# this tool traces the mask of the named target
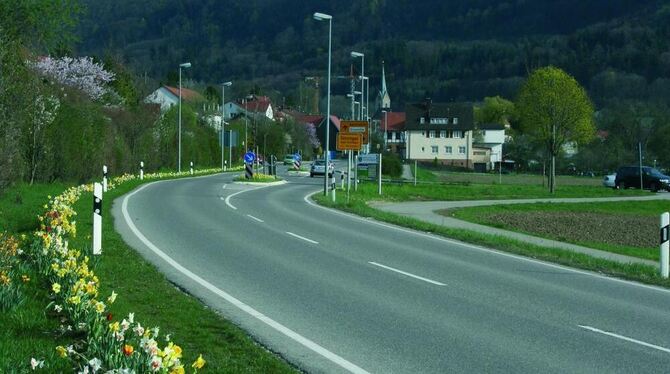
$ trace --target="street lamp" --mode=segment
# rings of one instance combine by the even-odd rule
[[[327,195],[328,189],[329,152],[329,138],[330,116],[330,104],[331,82],[331,60],[332,38],[332,16],[322,13],[317,12],[313,14],[313,18],[318,21],[329,21],[328,58],[328,67],[327,98],[326,132],[325,157],[324,187],[324,195]]]
[[[183,63],[179,65],[179,98],[178,121],[178,172],[181,172],[181,99],[182,93],[181,82],[182,68],[186,69],[191,67],[191,62],[186,62],[188,63]]]
[[[225,144],[224,146],[225,138],[225,134],[224,130],[225,122],[225,87],[229,87],[233,84],[229,80],[229,82],[222,83],[222,107],[221,130],[221,164],[222,170],[226,171],[225,170],[224,158],[225,152]]]
[[[361,66],[361,92],[363,92],[365,92],[363,83],[364,71],[364,54],[359,52],[353,51],[350,53],[351,57],[356,58],[360,57],[362,59]],[[359,120],[362,120],[363,116],[363,105],[361,105],[359,112]],[[363,101],[363,94],[361,93],[361,104]]]

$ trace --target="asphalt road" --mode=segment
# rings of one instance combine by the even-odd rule
[[[307,372],[443,373],[450,372],[487,372],[654,373],[670,371],[670,291],[608,278],[456,242],[339,213],[309,204],[304,196],[318,190],[322,179],[304,177],[288,178],[288,185],[259,188],[231,183],[232,175],[217,176],[153,183],[114,201],[115,225],[126,241],[162,270],[172,280],[247,330],[255,339]]]

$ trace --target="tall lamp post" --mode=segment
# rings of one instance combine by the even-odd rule
[[[324,195],[327,195],[328,191],[328,182],[329,160],[329,138],[330,116],[330,104],[331,82],[331,60],[332,38],[332,16],[327,14],[317,12],[313,14],[313,18],[318,21],[328,21],[329,23],[328,55],[328,63],[327,96],[327,104],[326,127],[325,161],[324,184]]]
[[[364,85],[363,77],[365,76],[364,73],[364,54],[359,52],[353,51],[350,53],[351,57],[356,58],[360,57],[361,59],[361,104],[363,101],[363,92],[365,92]],[[359,120],[362,120],[363,114],[363,105],[361,105],[359,109]]]
[[[178,172],[181,172],[181,131],[181,104],[182,90],[181,83],[182,69],[186,69],[191,67],[191,62],[186,62],[188,63],[183,63],[179,65],[179,98],[178,121]]]
[[[386,110],[382,110],[382,113],[384,113],[384,151],[386,151],[387,147],[387,138],[388,140],[387,131],[388,113]]]
[[[233,83],[229,81],[229,82],[222,83],[222,108],[221,131],[221,168],[225,171],[224,157],[225,153],[225,131],[224,133],[225,125],[225,87],[230,87]]]

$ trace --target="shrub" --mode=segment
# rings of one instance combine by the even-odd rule
[[[400,177],[402,174],[402,164],[400,159],[398,155],[394,153],[384,153],[382,157],[382,174],[388,175],[392,177]]]

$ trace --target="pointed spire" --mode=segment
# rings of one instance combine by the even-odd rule
[[[387,90],[385,76],[384,61],[382,61],[382,78],[381,95],[383,98],[386,93],[387,93]]]
[[[382,75],[381,90],[379,94],[380,103],[381,105],[381,109],[389,109],[390,107],[390,96],[387,91],[386,81],[385,76],[385,72],[384,61],[382,61]]]

